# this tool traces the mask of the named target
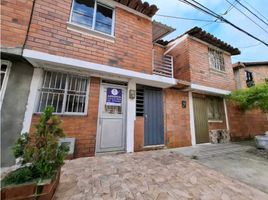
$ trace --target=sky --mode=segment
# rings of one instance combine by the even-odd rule
[[[155,15],[153,19],[170,26],[177,30],[164,38],[164,39],[169,40],[174,38],[177,36],[182,34],[195,26],[198,26],[220,39],[229,44],[240,49],[241,54],[237,56],[232,56],[232,62],[234,63],[240,61],[244,62],[259,61],[268,61],[268,47],[256,40],[239,31],[228,24],[222,23],[216,23],[185,20],[169,18]],[[227,1],[232,3],[236,0],[196,0],[200,3],[217,13],[220,14],[229,21],[264,41],[268,44],[268,25],[262,22],[255,17],[238,4],[227,13],[228,14],[223,15],[230,7],[230,5]],[[210,20],[214,20],[216,19],[192,7],[177,0],[146,0],[151,4],[155,4],[159,9],[157,14],[181,17]],[[268,0],[240,0],[241,3],[249,8],[257,14],[268,24]],[[256,25],[240,12],[235,8],[237,8],[245,13],[249,17],[263,28],[262,29]],[[252,6],[260,12],[263,16],[260,15],[249,6]]]

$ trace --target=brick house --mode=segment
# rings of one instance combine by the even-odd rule
[[[12,154],[11,147],[16,139],[20,134],[23,126],[24,116],[28,99],[34,68],[26,59],[22,57],[22,51],[26,41],[32,7],[32,0],[19,0],[9,1],[3,0],[1,3],[1,88],[0,92],[1,96],[0,102],[1,116],[1,166],[7,166],[13,164],[14,162]]]
[[[265,61],[261,62],[238,62],[234,64],[233,65],[234,75],[235,73],[236,88],[239,89],[250,87],[254,85],[268,81],[268,61]]]
[[[232,112],[223,97],[235,88],[235,80],[230,56],[240,54],[239,50],[227,44],[196,27],[171,41],[167,42],[160,40],[175,29],[151,20],[158,9],[155,5],[150,5],[139,0],[130,1],[126,0],[67,0],[63,1],[55,0],[44,0],[26,1],[29,5],[27,12],[16,14],[14,10],[20,1],[14,4],[4,0],[2,4],[16,16],[9,16],[11,12],[2,12],[6,22],[1,25],[6,31],[2,34],[1,52],[9,63],[15,63],[14,56],[19,45],[19,67],[24,62],[32,69],[31,74],[26,78],[28,85],[24,87],[26,96],[19,107],[21,114],[17,129],[10,133],[7,124],[16,115],[10,115],[2,125],[6,128],[6,133],[2,135],[2,140],[7,141],[4,153],[8,150],[20,132],[33,132],[42,110],[48,105],[53,105],[55,112],[63,121],[62,126],[68,138],[75,138],[74,157],[93,156],[97,153],[116,151],[121,152],[128,152],[167,147],[179,147],[193,145],[210,141],[209,132],[216,130],[233,130],[229,121],[238,116],[228,114]],[[7,87],[2,114],[6,116],[14,102],[5,106],[8,91],[15,102],[21,96],[12,97],[12,91]],[[3,160],[2,165],[9,165],[13,163],[10,153]],[[21,31],[20,37],[14,41],[14,33],[17,29]],[[14,78],[13,85],[17,84]],[[12,83],[9,79],[7,85]]]
[[[261,134],[268,130],[268,116],[256,109],[249,111],[243,112],[233,107],[233,105],[230,105],[229,109],[231,113],[231,117],[232,119],[230,123],[231,129],[235,134],[233,134],[233,140],[240,140],[244,138],[252,137],[256,135]],[[251,87],[257,84],[264,83],[268,80],[268,61],[263,61],[261,62],[238,62],[233,65],[233,69],[235,78],[236,88],[241,89]]]

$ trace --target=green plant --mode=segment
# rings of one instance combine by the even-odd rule
[[[229,99],[237,103],[241,109],[242,108],[244,110],[248,110],[254,108],[258,108],[262,110],[264,112],[268,112],[268,83],[263,83],[265,84],[260,84],[249,88],[238,90],[237,90],[233,92],[229,95]]]
[[[64,159],[69,149],[66,144],[58,145],[59,138],[60,138],[65,136],[63,131],[60,127],[61,120],[57,116],[53,116],[53,107],[48,106],[41,115],[39,123],[36,126],[36,130],[33,135],[24,134],[17,140],[13,148],[13,153],[15,158],[22,157],[22,164],[28,164],[21,168],[9,174],[6,178],[6,183],[21,183],[27,181],[31,179],[37,179],[41,180],[53,177],[57,171],[64,163]],[[31,172],[30,174],[29,169]]]
[[[24,153],[25,148],[29,141],[29,138],[28,133],[24,133],[20,136],[22,137],[19,137],[15,143],[15,144],[12,148],[14,157],[17,158],[22,157]]]
[[[35,178],[36,178],[33,171],[32,167],[24,167],[16,170],[11,173],[2,180],[1,185],[4,186],[14,184],[19,184],[31,181]]]

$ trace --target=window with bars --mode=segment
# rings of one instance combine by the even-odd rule
[[[144,116],[144,89],[142,88],[137,87],[136,94],[136,116]]]
[[[49,71],[45,71],[42,86],[40,90],[40,96],[38,105],[37,112],[42,112],[46,106],[50,105],[54,107],[55,113],[60,114],[69,114],[67,113],[76,114],[86,114],[86,107],[88,99],[87,91],[88,89],[88,78],[76,75],[58,72]]]
[[[255,85],[254,82],[253,77],[253,73],[249,71],[245,71],[246,79],[246,81],[247,87],[251,87]]]
[[[76,24],[84,26],[93,30],[101,32],[109,35],[113,35],[114,20],[114,16],[113,15],[114,9],[110,7],[98,2],[95,0],[73,0],[73,4],[72,8],[71,19],[70,21]]]
[[[1,60],[1,68],[0,72],[1,76],[0,81],[0,109],[2,106],[2,104],[4,97],[5,92],[7,85],[9,75],[11,66],[11,62],[10,62],[6,60]]]
[[[222,52],[211,48],[208,48],[209,63],[211,68],[222,71],[225,71],[225,66],[223,54]]]
[[[0,73],[1,72],[0,86],[0,90],[1,92],[3,88],[3,84],[4,85],[6,81],[4,81],[8,79],[7,78],[10,68],[10,62],[5,60],[1,60],[1,69]]]

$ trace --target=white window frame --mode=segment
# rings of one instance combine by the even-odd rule
[[[5,74],[4,79],[2,83],[2,87],[0,91],[0,110],[2,107],[2,105],[4,98],[5,93],[7,86],[8,81],[11,68],[12,64],[10,61],[6,60],[1,60],[1,65],[3,64],[7,65],[7,68]]]
[[[221,72],[225,72],[225,65],[224,54],[223,52],[216,49],[212,47],[208,47],[208,56],[210,68],[217,71]],[[214,57],[214,61],[218,60],[219,63],[222,63],[222,67],[221,65],[217,66],[217,62],[212,63],[210,57],[212,56]],[[215,56],[215,53],[218,54],[218,57]],[[213,50],[213,54],[212,52]],[[221,69],[222,68],[224,69]]]
[[[76,26],[93,32],[93,33],[95,32],[99,34],[102,34],[106,36],[114,37],[115,35],[115,30],[114,32],[115,26],[115,8],[113,6],[109,5],[106,4],[101,1],[99,1],[95,0],[94,6],[94,10],[93,17],[92,26],[91,28],[88,26],[76,23],[72,21],[73,10],[74,4],[74,0],[72,0],[71,13],[70,11],[69,21],[68,23]],[[97,4],[100,4],[105,7],[111,9],[113,13],[112,14],[112,21],[111,34],[109,34],[96,30],[95,31],[96,16],[97,8]]]
[[[70,75],[78,76],[86,78],[88,82],[87,85],[86,91],[85,108],[84,112],[65,112],[66,107],[66,103],[68,87],[66,87],[64,93],[62,108],[62,112],[60,113],[52,113],[56,115],[57,115],[82,116],[86,116],[88,113],[89,94],[90,84],[90,77],[76,73],[69,73],[65,71],[60,71],[48,69],[45,69],[43,72],[42,80],[40,81],[40,85],[38,91],[38,96],[37,100],[35,104],[35,114],[39,114],[43,113],[38,111],[40,103],[41,97],[42,84],[43,84],[45,73],[47,71],[56,73],[60,73]],[[68,86],[68,80],[66,80],[66,85]]]

